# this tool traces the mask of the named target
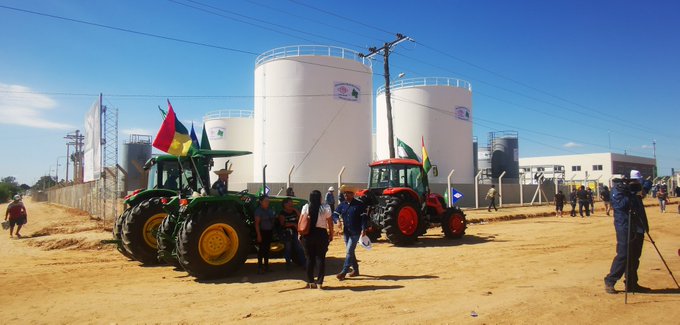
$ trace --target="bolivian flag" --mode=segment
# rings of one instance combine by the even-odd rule
[[[178,156],[186,156],[188,153],[192,145],[192,140],[187,129],[177,118],[169,100],[168,101],[168,112],[160,128],[156,137],[153,142],[153,147],[154,147],[171,155]]]
[[[432,166],[427,152],[425,146],[424,141],[424,137],[421,137],[422,143],[422,154],[423,168],[426,174],[427,173],[428,173]]]

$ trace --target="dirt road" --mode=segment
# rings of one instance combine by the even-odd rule
[[[340,282],[329,275],[324,291],[303,289],[302,270],[287,271],[280,260],[276,261],[271,274],[255,275],[255,260],[251,259],[236,275],[216,282],[198,282],[185,273],[167,266],[143,267],[117,253],[114,247],[98,243],[111,237],[86,216],[75,211],[45,204],[28,202],[29,223],[22,232],[30,238],[10,239],[6,231],[0,237],[0,324],[53,323],[229,323],[234,322],[284,324],[301,323],[469,323],[473,324],[620,323],[671,323],[680,318],[680,294],[650,243],[645,243],[640,270],[640,284],[654,288],[654,293],[629,295],[629,305],[623,305],[623,294],[609,295],[604,292],[603,281],[615,252],[612,219],[600,212],[590,219],[549,217],[471,225],[463,240],[453,241],[443,239],[439,229],[432,229],[415,247],[401,248],[379,241],[370,252],[357,248],[363,276]],[[652,233],[675,275],[680,277],[680,215],[676,213],[659,214],[656,207],[648,207]],[[344,255],[341,240],[335,239],[329,253],[328,272],[332,274],[339,270]],[[521,209],[526,212],[549,210],[543,207]],[[677,211],[674,204],[668,210]]]

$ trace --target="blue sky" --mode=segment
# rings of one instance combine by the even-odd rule
[[[680,1],[338,1],[284,0],[220,1],[209,0],[143,1],[38,1],[0,0],[0,71],[0,136],[11,148],[0,160],[0,176],[16,176],[20,182],[32,184],[41,176],[54,171],[59,156],[65,156],[65,133],[84,128],[84,115],[99,93],[104,93],[104,104],[119,108],[121,139],[138,132],[155,134],[160,122],[157,107],[170,98],[181,120],[200,122],[206,112],[222,109],[252,109],[253,71],[256,54],[281,46],[305,44],[335,45],[361,51],[394,39],[394,33],[404,33],[417,41],[399,45],[390,60],[393,74],[404,72],[409,77],[435,76],[456,77],[472,82],[473,91],[474,134],[484,143],[487,132],[497,130],[519,130],[521,156],[606,152],[611,134],[611,151],[651,157],[652,140],[656,140],[660,174],[669,174],[672,167],[680,170],[680,145],[676,137],[680,112],[680,19]],[[10,7],[211,45],[200,46],[87,25],[4,8]],[[384,84],[381,75],[374,75],[374,87]],[[379,62],[373,72],[382,73]]]

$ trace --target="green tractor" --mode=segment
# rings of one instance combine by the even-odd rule
[[[179,200],[180,208],[175,226],[177,230],[173,237],[175,241],[176,249],[174,253],[180,265],[191,275],[199,279],[223,277],[230,275],[244,264],[248,256],[256,247],[255,242],[254,211],[258,207],[259,195],[252,194],[245,191],[231,192],[223,196],[207,196],[197,197],[190,200]],[[280,211],[282,202],[285,197],[274,196],[270,198],[270,208],[276,211]],[[284,247],[279,237],[275,235],[272,244],[272,254],[281,253]],[[308,202],[298,198],[292,198],[294,206],[299,209]],[[262,189],[267,189],[265,180]]]
[[[388,159],[374,162],[370,164],[371,169],[368,189],[358,192],[356,196],[368,206],[370,219],[367,235],[373,240],[378,239],[384,231],[389,242],[400,246],[409,245],[416,241],[419,235],[423,235],[432,224],[440,224],[446,238],[460,239],[465,233],[467,225],[464,212],[456,206],[447,207],[444,199],[441,195],[430,192],[427,175],[420,162],[410,159]]]

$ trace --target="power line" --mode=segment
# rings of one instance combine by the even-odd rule
[[[232,48],[211,44],[181,39],[173,37],[150,33],[138,31],[130,29],[101,24],[77,19],[44,13],[3,5],[0,5],[0,8],[46,17],[88,25],[118,31],[161,39],[200,46],[245,54],[258,55],[258,53],[239,49]]]
[[[364,23],[364,22],[349,18],[317,7],[295,0],[289,0],[289,1],[302,6],[333,16],[350,21],[363,26],[379,31],[386,33],[392,36],[396,34],[396,33],[391,32],[381,28]]]

